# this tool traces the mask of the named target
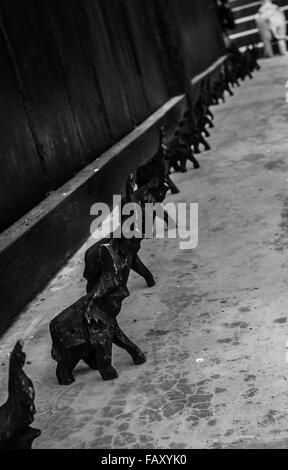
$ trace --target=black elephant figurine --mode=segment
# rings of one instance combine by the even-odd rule
[[[141,243],[144,238],[134,238],[129,239],[122,235],[119,239],[115,239],[111,236],[101,240],[88,249],[85,255],[85,266],[84,275],[83,275],[87,282],[87,294],[92,292],[104,268],[102,256],[102,247],[106,245],[111,245],[115,251],[116,251],[127,260],[127,264],[131,270],[138,274],[145,279],[148,287],[153,287],[155,283],[154,277],[150,271],[141,260],[138,254],[141,248]]]
[[[170,172],[173,168],[175,172],[179,172],[183,173],[187,172],[187,160],[193,163],[195,169],[199,169],[200,165],[194,154],[192,147],[180,135],[176,136],[167,143],[167,157],[166,157],[169,162]]]
[[[206,151],[212,150],[209,144],[203,135],[203,129],[200,129],[194,109],[193,111],[189,110],[184,113],[183,119],[180,123],[179,128],[174,135],[181,137],[188,145],[193,147],[194,154],[200,154],[200,145],[201,143]]]
[[[145,279],[148,287],[153,287],[155,283],[154,277],[150,271],[141,260],[139,256],[139,252],[141,248],[141,244],[144,238],[143,231],[143,227],[145,227],[145,204],[159,198],[160,187],[158,183],[155,189],[152,183],[135,192],[135,186],[133,182],[133,175],[129,175],[126,186],[126,194],[122,201],[122,204],[129,203],[139,204],[142,210],[143,217],[142,220],[142,231],[137,231],[137,236],[128,237],[123,232],[123,225],[126,219],[125,217],[121,217],[121,236],[116,238],[114,233],[100,240],[90,247],[85,254],[85,268],[83,276],[87,282],[87,294],[91,293],[95,287],[105,269],[105,265],[102,256],[103,251],[101,247],[109,245],[121,257],[126,260],[127,268],[135,272]],[[154,191],[157,191],[157,196],[154,195]]]
[[[19,341],[11,354],[9,369],[8,398],[6,402],[0,409],[0,449],[31,449],[33,441],[40,436],[41,432],[29,426],[33,423],[36,411],[34,403],[35,395],[33,384],[23,370],[25,364],[26,356],[23,350],[23,342]]]
[[[52,358],[58,363],[56,373],[57,378],[60,385],[70,385],[75,381],[73,371],[81,359],[93,370],[98,370],[103,380],[112,380],[118,377],[117,371],[112,367],[112,350],[113,344],[126,350],[131,356],[135,364],[139,365],[145,363],[146,359],[144,353],[123,333],[118,324],[117,317],[120,313],[123,301],[129,296],[127,284],[130,268],[130,262],[125,255],[121,256],[112,244],[100,246],[100,256],[103,263],[103,269],[94,290],[57,316],[50,324],[50,331],[52,339]]]
[[[162,193],[163,188],[167,188],[165,194],[170,190],[173,195],[178,194],[180,191],[172,180],[170,176],[170,170],[169,159],[167,154],[168,150],[167,146],[164,143],[165,135],[165,131],[163,127],[160,130],[160,141],[158,150],[154,156],[144,165],[140,166],[137,170],[136,175],[136,183],[139,188],[149,187],[154,189],[156,193],[157,189],[159,185],[159,189]],[[161,198],[155,202],[163,202],[164,199],[160,197]]]

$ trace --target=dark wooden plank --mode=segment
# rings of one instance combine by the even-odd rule
[[[122,137],[132,129],[132,125],[131,118],[125,92],[117,66],[114,60],[114,51],[112,50],[111,43],[112,38],[108,31],[107,27],[101,6],[101,0],[95,0],[92,2],[84,1],[83,6],[86,12],[86,22],[90,45],[93,52],[92,57],[95,72],[97,76],[99,84],[101,96],[103,101],[105,110],[111,130],[114,142]]]
[[[53,37],[48,34],[37,11],[37,2],[30,0],[2,0],[1,5],[5,25],[8,33],[22,81],[30,117],[45,164],[48,180],[53,188],[58,187],[79,169],[79,157],[83,152],[82,144],[70,104],[58,58],[55,52],[55,43]],[[49,12],[43,3],[43,15],[49,16]]]
[[[137,64],[137,74],[143,85],[144,90],[150,113],[154,111],[162,105],[169,97],[167,81],[165,76],[165,72],[159,59],[154,33],[149,21],[149,17],[144,0],[120,0],[123,6],[124,18],[134,51],[135,61]]]
[[[132,123],[134,125],[140,124],[149,114],[149,106],[145,94],[144,86],[138,74],[137,64],[134,49],[128,31],[122,3],[118,0],[114,0],[108,1],[102,0],[101,4],[101,8],[105,25],[110,43],[110,53],[115,71],[114,78],[115,82],[114,86],[119,87],[120,83],[124,94]]]
[[[12,61],[9,55],[2,28],[0,26],[0,108],[1,112],[0,125],[0,138],[1,142],[0,161],[0,232],[13,223],[33,206],[39,202],[45,195],[48,189],[44,180],[40,164],[25,109],[22,95],[16,77]]]
[[[199,0],[191,2],[190,0],[181,0],[181,8],[177,9],[177,3],[170,0],[175,12],[174,15],[177,19],[179,31],[180,31],[188,74],[192,77],[202,72],[223,54],[225,53],[221,29],[218,21],[214,1],[210,0],[203,1]]]
[[[87,34],[87,26],[83,3],[76,0],[64,0],[60,1],[43,0],[40,2],[36,2],[34,7],[42,27],[46,31],[46,35],[53,44],[54,55],[57,61],[75,125],[77,129],[77,136],[81,144],[81,151],[78,156],[78,164],[81,169],[84,164],[93,160],[112,144],[112,137],[101,94],[95,70],[93,66],[90,38]]]

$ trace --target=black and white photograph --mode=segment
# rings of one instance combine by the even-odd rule
[[[192,450],[288,450],[288,0],[0,0],[0,450],[27,450],[35,456],[36,450],[94,450],[96,466],[193,465]]]

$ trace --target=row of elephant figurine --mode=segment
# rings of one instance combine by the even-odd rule
[[[153,275],[140,259],[139,253],[145,234],[140,237],[125,237],[115,238],[112,233],[95,244],[85,253],[85,266],[84,277],[87,282],[86,294],[52,321],[50,325],[50,331],[52,339],[52,357],[57,363],[56,375],[60,385],[71,385],[74,381],[73,371],[81,359],[93,370],[99,371],[103,380],[117,379],[117,372],[112,365],[112,349],[113,343],[127,351],[136,365],[145,363],[146,357],[139,347],[130,340],[119,327],[117,318],[122,308],[123,301],[130,295],[127,286],[129,276],[131,269],[141,276],[149,287],[156,285]],[[213,83],[208,80],[202,83],[198,100],[183,116],[172,139],[166,141],[164,129],[160,129],[160,141],[158,150],[146,164],[137,169],[134,182],[133,174],[128,176],[123,204],[132,202],[144,207],[147,202],[155,204],[164,202],[168,191],[176,195],[179,191],[171,178],[172,171],[181,172],[187,171],[187,161],[191,161],[196,169],[201,168],[196,156],[200,152],[201,144],[205,150],[211,150],[207,139],[210,129],[214,127],[214,117],[210,107],[225,99],[225,92],[233,94],[232,87],[240,85],[239,81],[252,76],[253,71],[259,69],[256,47],[250,47],[243,53],[232,47],[227,52],[227,59],[217,79]],[[34,404],[35,394],[33,384],[24,372],[25,358],[22,342],[17,342],[10,358],[8,400],[0,409],[0,448],[31,448],[34,439],[40,435],[40,431],[31,427],[36,410]],[[164,212],[165,221],[168,222],[168,214]],[[124,217],[120,223],[126,222]]]
[[[103,380],[111,380],[118,377],[117,372],[112,365],[112,348],[113,344],[126,350],[135,364],[143,364],[146,359],[144,354],[123,332],[118,325],[117,318],[121,310],[124,299],[130,295],[127,286],[129,275],[131,270],[143,277],[149,288],[155,285],[154,277],[138,256],[145,234],[141,234],[141,238],[133,236],[128,238],[122,234],[121,238],[116,238],[112,232],[107,238],[99,241],[86,252],[84,277],[87,281],[87,294],[59,315],[51,322],[50,329],[53,344],[52,357],[57,363],[56,375],[60,385],[69,385],[74,382],[73,371],[81,359],[92,369],[99,371]],[[133,175],[129,176],[126,187],[126,194],[122,201],[123,205],[132,202],[144,207],[146,203],[163,203],[169,190],[173,194],[180,192],[171,179],[171,170],[183,172],[187,171],[187,161],[191,161],[196,169],[201,167],[196,157],[202,144],[205,150],[210,150],[210,146],[206,139],[210,134],[208,129],[214,127],[214,117],[210,107],[225,99],[225,91],[233,95],[232,87],[239,85],[239,81],[247,76],[252,77],[252,72],[259,67],[256,59],[257,50],[253,47],[247,49],[245,55],[233,49],[229,51],[228,59],[222,69],[218,78],[212,85],[210,81],[202,82],[200,93],[197,102],[186,111],[174,134],[173,138],[166,142],[164,128],[160,132],[160,141],[158,150],[146,164],[137,169],[135,181],[137,190],[133,181]],[[164,212],[165,223],[168,223],[168,214]],[[125,224],[125,218],[121,218],[121,224]],[[145,226],[145,219],[140,226]]]

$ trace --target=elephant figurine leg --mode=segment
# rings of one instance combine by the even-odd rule
[[[194,169],[200,169],[200,164],[196,158],[194,154],[192,154],[189,158],[189,160],[193,163]]]
[[[167,185],[168,183],[169,189],[170,189],[172,194],[175,195],[180,193],[180,191],[172,180],[170,176],[167,176],[166,181]]]
[[[95,360],[95,364],[101,376],[104,381],[108,381],[113,380],[118,378],[118,374],[116,370],[112,367],[112,350],[113,332],[108,332],[104,333],[105,337],[104,341],[99,341],[92,345],[92,348]],[[92,355],[88,358],[91,359]]]
[[[138,255],[137,255],[134,260],[133,265],[132,263],[131,269],[145,279],[146,282],[148,287],[154,287],[155,285],[155,281],[153,276],[149,269],[148,269],[140,259]]]
[[[199,154],[201,153],[200,150],[200,142],[198,141],[196,142],[195,142],[193,146],[194,152],[195,154]]]
[[[185,159],[183,158],[180,162],[180,172],[182,173],[186,173],[188,171],[187,168],[187,161],[186,157]]]
[[[105,365],[105,367],[99,366],[99,371],[101,376],[104,381],[109,381],[114,380],[118,378],[118,374],[115,368],[111,365]]]
[[[135,365],[141,365],[146,362],[146,358],[144,353],[123,333],[118,324],[117,325],[114,330],[114,334],[113,339],[114,344],[122,349],[126,350],[131,357]]]
[[[210,151],[211,150],[211,146],[210,145],[202,135],[201,138],[201,142],[204,147],[206,151]]]
[[[77,365],[80,360],[78,353],[77,354],[73,351],[66,351],[62,353],[63,359],[62,361],[58,362],[56,373],[57,378],[60,385],[68,386],[75,382],[75,379],[73,375],[73,371]]]
[[[209,138],[210,136],[210,135],[209,131],[205,128],[204,127],[203,131],[205,135],[205,137]]]
[[[181,170],[180,166],[178,162],[174,162],[172,166],[172,168],[173,168],[175,172],[180,172]]]
[[[89,355],[84,358],[83,359],[83,360],[90,369],[93,370],[98,371],[98,364],[95,353],[92,350]]]

